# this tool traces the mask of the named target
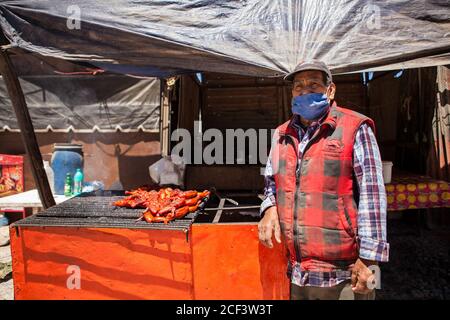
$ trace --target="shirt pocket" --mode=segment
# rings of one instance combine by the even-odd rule
[[[322,150],[324,154],[325,154],[332,157],[340,157],[340,156],[344,150],[344,145],[341,140],[333,139],[326,139],[323,144]]]
[[[338,202],[339,216],[342,228],[344,229],[350,238],[355,238],[356,236],[356,232],[354,224],[351,220],[350,215],[350,210],[352,210],[348,208],[348,205],[343,197],[339,197]]]

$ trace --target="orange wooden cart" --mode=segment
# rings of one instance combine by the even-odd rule
[[[15,299],[289,299],[289,282],[286,276],[286,257],[283,245],[277,244],[271,250],[258,243],[257,222],[194,223],[186,230],[161,230],[136,227],[89,227],[89,221],[65,226],[52,225],[50,217],[38,216],[30,217],[12,225],[10,229]],[[44,223],[25,223],[40,218]],[[78,286],[73,284],[74,277],[79,277]]]

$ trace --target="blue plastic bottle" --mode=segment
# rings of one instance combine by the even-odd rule
[[[73,181],[74,181],[74,195],[78,195],[82,193],[83,183],[83,174],[80,168],[77,168]]]

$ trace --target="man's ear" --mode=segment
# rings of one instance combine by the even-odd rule
[[[336,85],[333,83],[332,82],[329,86],[329,87],[327,91],[327,95],[330,100],[334,100],[335,95],[336,91]]]

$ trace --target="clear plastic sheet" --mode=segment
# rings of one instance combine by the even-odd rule
[[[340,0],[282,0],[150,1],[124,0],[105,1],[81,0],[51,0],[43,1],[19,0],[15,1],[3,1],[0,5],[0,24],[4,33],[13,45],[47,56],[102,64],[103,69],[118,64],[149,67],[147,74],[158,76],[197,71],[211,71],[260,76],[278,76],[291,71],[300,60],[319,59],[327,63],[335,73],[450,64],[450,0],[390,0],[386,1]]]

